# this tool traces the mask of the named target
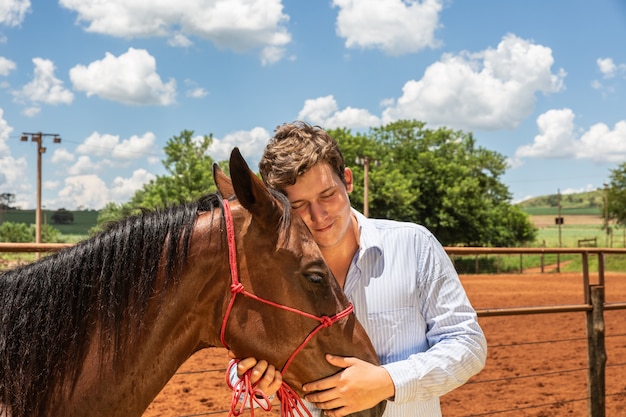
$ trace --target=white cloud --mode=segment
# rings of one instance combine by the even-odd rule
[[[95,95],[105,99],[132,105],[167,105],[175,103],[176,81],[172,79],[166,83],[162,82],[161,78],[156,71],[156,60],[146,50],[130,48],[127,52],[117,57],[107,52],[102,60],[92,62],[88,66],[78,65],[70,69],[70,78],[75,89],[86,93],[88,97]]]
[[[260,127],[256,127],[249,131],[237,131],[229,134],[220,139],[214,138],[208,152],[216,162],[230,159],[230,153],[234,147],[239,147],[239,149],[253,171],[258,170],[258,164],[264,148],[270,138],[270,134],[265,129]]]
[[[100,209],[110,202],[122,203],[128,201],[136,191],[151,180],[155,178],[155,176],[143,169],[137,169],[132,174],[130,178],[124,178],[120,176],[114,178],[110,188],[107,185],[104,180],[97,175],[93,174],[86,174],[72,175],[66,178],[64,182],[64,186],[57,194],[57,198],[46,202],[49,207],[64,207],[70,209],[80,207],[87,207],[96,209]]]
[[[110,200],[108,190],[104,181],[96,175],[79,175],[67,177],[64,182],[64,186],[58,193],[57,198],[48,202],[49,207],[64,207],[68,209],[74,209],[78,207],[88,207],[96,209],[100,209],[106,205]]]
[[[31,110],[27,115],[35,115],[39,110],[38,103],[51,105],[66,104],[71,104],[74,97],[73,93],[69,90],[63,87],[63,82],[55,77],[55,64],[50,60],[37,57],[32,59],[34,66],[34,76],[32,81],[23,86],[21,90],[13,92],[16,101],[26,103],[32,103]],[[35,109],[35,114],[31,111]]]
[[[11,132],[13,131],[13,129],[4,118],[4,110],[0,107],[0,156],[5,154],[9,154],[10,150],[6,142],[9,140]]]
[[[304,120],[316,125],[319,125],[327,129],[331,129],[340,127],[353,128],[357,129],[371,127],[380,125],[380,119],[364,109],[359,109],[348,107],[340,111],[333,95],[328,96],[305,100],[304,106],[298,115],[298,120]]]
[[[77,21],[85,24],[85,31],[126,38],[143,37],[168,37],[170,45],[181,46],[190,46],[189,36],[208,40],[218,47],[242,52],[254,49],[261,49],[264,62],[271,62],[283,53],[281,52],[292,38],[283,25],[290,18],[282,12],[283,6],[280,0],[188,0],[144,2],[121,0],[109,0],[105,2],[93,0],[60,0],[60,5],[78,13]],[[264,48],[269,48],[274,52],[269,52]]]
[[[70,163],[74,161],[75,160],[75,156],[64,148],[60,148],[54,150],[51,160],[51,162],[56,164],[59,163],[63,164],[64,163]]]
[[[615,76],[615,72],[617,71],[617,67],[611,58],[606,58],[604,59],[598,58],[596,62],[601,73],[603,74],[604,78],[611,78]]]
[[[88,137],[76,148],[76,152],[80,154],[104,157],[110,156],[114,148],[119,142],[119,135],[101,134],[97,132],[94,132]]]
[[[43,182],[42,180],[42,187],[43,189],[52,190],[56,189],[59,187],[60,183],[58,180],[47,180],[49,181],[44,180]]]
[[[41,109],[41,107],[37,106],[32,106],[25,108],[21,113],[28,117],[33,117],[40,113]]]
[[[574,120],[575,116],[572,110],[567,108],[559,110],[550,110],[540,115],[537,119],[537,124],[540,134],[535,136],[533,144],[522,146],[516,150],[515,156],[521,158],[529,157],[538,158],[552,157],[556,158],[561,157],[573,157],[575,154],[575,143]]]
[[[147,154],[151,153],[155,145],[156,137],[153,132],[145,132],[142,136],[132,135],[130,138],[122,140],[120,144],[114,147],[112,154],[113,158],[129,160],[141,159],[145,158]]]
[[[349,48],[377,48],[391,55],[397,55],[417,52],[427,47],[435,48],[440,44],[434,37],[435,31],[439,26],[439,13],[442,8],[442,0],[407,1],[399,0],[333,0],[333,5],[339,9],[336,25],[337,35],[345,39],[345,45]]]
[[[0,189],[4,192],[15,194],[16,197],[15,206],[20,207],[25,207],[35,202],[27,200],[24,196],[29,196],[32,188],[26,179],[28,178],[27,171],[27,163],[25,158],[14,158],[11,154],[11,150],[7,142],[10,140],[10,135],[13,129],[4,119],[4,111],[0,107]]]
[[[604,80],[609,80],[614,79],[619,76],[626,76],[626,64],[616,64],[612,58],[597,58],[596,63],[601,74]],[[612,85],[606,84],[598,80],[592,80],[591,85],[594,89],[601,91],[604,96],[616,93],[616,84]]]
[[[575,116],[571,109],[549,110],[538,117],[537,122],[540,134],[535,137],[532,144],[519,147],[515,153],[515,159],[528,158],[564,158],[587,159],[599,162],[623,162],[626,158],[626,120],[618,121],[612,129],[604,123],[597,123],[579,135],[574,123]]]
[[[192,44],[191,40],[187,37],[184,35],[180,33],[174,33],[169,39],[167,43],[171,46],[177,47],[181,47],[185,48],[191,46]]]
[[[535,104],[535,94],[539,92],[546,94],[560,91],[564,88],[563,83],[565,73],[562,69],[553,74],[551,68],[554,62],[551,49],[520,38],[514,35],[506,35],[496,49],[490,49],[477,53],[444,54],[440,60],[427,68],[421,80],[411,80],[405,83],[402,96],[398,98],[395,105],[384,110],[383,119],[384,124],[401,119],[414,119],[426,121],[431,126],[446,126],[460,129],[477,130],[513,129],[532,112]]]
[[[77,153],[85,155],[113,158],[119,160],[131,160],[144,159],[149,156],[154,156],[156,139],[155,133],[147,132],[140,136],[133,134],[130,138],[121,140],[119,135],[101,134],[98,132],[94,132],[89,136],[76,149]]]
[[[586,132],[581,137],[579,142],[577,142],[577,158],[586,158],[598,161],[606,161],[616,163],[623,162],[626,158],[626,119],[616,123],[613,129],[603,123],[598,123],[594,125]]]
[[[0,24],[2,24],[11,27],[19,26],[23,21],[27,12],[30,12],[30,8],[31,4],[29,0],[2,0],[0,3]]]
[[[11,71],[16,69],[16,64],[12,61],[4,57],[0,56],[0,75],[3,76],[7,76],[10,72]]]
[[[87,174],[91,174],[99,171],[99,167],[93,162],[89,156],[81,155],[83,156],[78,157],[77,161],[67,171],[68,174],[72,176],[81,176]]]
[[[184,82],[187,88],[186,93],[185,93],[187,97],[194,98],[202,98],[208,95],[208,93],[205,89],[201,87],[194,81],[190,79],[186,79]]]
[[[126,178],[118,177],[114,178],[110,191],[110,198],[115,202],[120,203],[129,201],[136,191],[142,188],[144,184],[145,184],[156,178],[156,176],[143,169],[134,170],[130,178]]]

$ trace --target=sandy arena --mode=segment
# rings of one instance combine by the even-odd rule
[[[462,387],[441,398],[444,417],[461,417],[495,415],[506,417],[528,417],[587,416],[587,349],[585,312],[498,317],[483,317],[479,319],[490,344],[486,368]],[[186,417],[211,415],[226,416],[231,394],[224,381],[224,370],[227,359],[224,349],[214,348],[199,352],[187,361],[145,412],[143,417]],[[518,306],[545,306],[583,303],[583,287],[581,274],[527,274],[520,275],[464,275],[462,280],[475,309],[499,308]],[[607,360],[606,375],[606,416],[611,417],[626,416],[626,310],[605,311]],[[606,274],[606,302],[626,302],[626,274]],[[266,412],[256,411],[255,416],[278,416],[278,411]],[[592,283],[598,278],[591,276]]]

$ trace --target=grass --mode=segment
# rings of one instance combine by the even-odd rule
[[[480,273],[518,273],[524,270],[540,268],[543,262],[545,270],[554,270],[553,266],[559,263],[561,272],[582,272],[582,256],[577,254],[563,254],[559,256],[555,254],[537,255],[533,254],[523,255],[490,255],[455,257],[454,262],[459,273],[467,274]],[[606,231],[596,220],[594,224],[579,224],[570,216],[574,215],[570,212],[567,219],[571,224],[563,224],[560,229],[557,225],[542,226],[538,228],[538,235],[536,241],[528,245],[529,247],[572,248],[580,247],[579,241],[595,239],[597,247],[605,247],[622,248],[626,247],[626,230],[613,227],[607,239]],[[626,255],[605,255],[605,271],[626,271]],[[598,268],[598,258],[595,254],[588,258],[590,271],[595,272]],[[541,211],[538,216],[552,215],[554,213],[548,213]],[[584,215],[588,216],[597,214],[585,212]]]
[[[614,247],[624,247],[623,241],[618,231],[613,231],[612,240],[610,235],[607,244],[607,237],[606,230],[603,230],[601,226],[595,225],[576,225],[574,226],[561,226],[560,234],[558,227],[548,227],[540,228],[538,232],[538,236],[535,242],[529,246],[536,247],[567,247],[572,248],[579,247],[579,242],[583,240],[596,239],[596,243],[598,247],[604,247],[611,246],[611,241]]]

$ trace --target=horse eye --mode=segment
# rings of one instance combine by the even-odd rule
[[[317,284],[321,283],[323,280],[323,278],[322,274],[314,272],[310,272],[308,273],[304,273],[304,276],[309,282]]]

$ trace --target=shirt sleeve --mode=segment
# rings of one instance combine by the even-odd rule
[[[431,233],[415,238],[420,240],[418,257],[419,265],[416,277],[420,291],[421,313],[426,324],[426,337],[429,345],[426,351],[409,355],[406,359],[383,365],[390,375],[394,383],[396,393],[393,399],[397,404],[418,400],[427,400],[441,396],[465,383],[470,377],[478,373],[485,365],[487,350],[486,339],[478,323],[476,313],[469,301],[456,271],[444,249]]]

